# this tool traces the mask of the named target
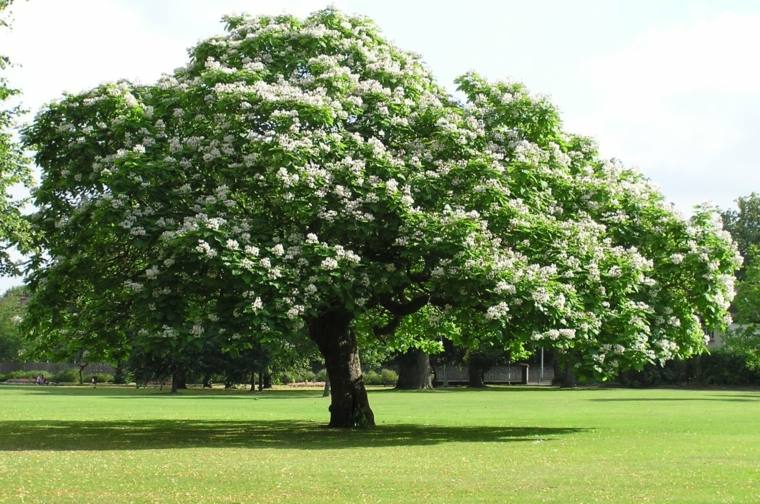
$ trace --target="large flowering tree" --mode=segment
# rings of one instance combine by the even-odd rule
[[[623,367],[702,351],[704,328],[723,325],[731,295],[731,278],[737,262],[735,249],[710,209],[699,209],[689,221],[675,214],[642,176],[598,158],[591,141],[562,133],[556,110],[543,99],[532,98],[519,84],[491,83],[471,74],[457,81],[466,101],[460,104],[437,85],[417,58],[385,42],[372,22],[326,9],[302,20],[291,17],[227,17],[228,33],[197,44],[187,66],[151,85],[108,84],[48,106],[25,134],[45,175],[36,197],[41,253],[36,259],[31,283],[34,294],[26,324],[40,347],[62,339],[105,348],[128,344],[181,351],[211,339],[227,349],[243,348],[260,343],[287,350],[300,337],[310,338],[324,356],[332,387],[331,426],[373,425],[357,352],[356,322],[372,327],[361,334],[392,340],[404,318],[424,308],[462,329],[463,340],[477,346],[485,339],[516,350],[541,342],[577,354],[577,365],[604,377]]]

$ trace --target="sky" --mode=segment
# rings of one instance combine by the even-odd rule
[[[566,130],[596,138],[602,154],[637,168],[659,185],[668,200],[687,215],[695,204],[711,202],[725,208],[733,205],[736,198],[760,190],[760,65],[756,65],[760,38],[760,1],[539,0],[527,1],[365,0],[93,0],[16,0],[11,10],[12,29],[0,32],[0,54],[8,55],[16,65],[6,74],[12,85],[22,90],[29,121],[40,107],[68,91],[77,92],[119,78],[147,84],[186,62],[188,48],[205,38],[223,32],[222,15],[235,13],[304,15],[329,5],[374,19],[389,39],[402,49],[419,53],[441,83],[453,90],[455,77],[473,70],[490,79],[523,81],[533,93],[548,95],[559,108]],[[0,278],[0,292],[22,280]]]

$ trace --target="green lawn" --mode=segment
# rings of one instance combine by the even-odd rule
[[[122,388],[22,387],[0,386],[0,502],[162,502],[637,502],[760,502],[760,391],[631,390],[619,389],[562,390],[514,387],[480,391],[452,390],[421,393],[378,390],[369,395],[380,426],[368,433],[326,430],[328,401],[317,391],[271,391],[261,394],[189,391],[173,396],[163,392]]]

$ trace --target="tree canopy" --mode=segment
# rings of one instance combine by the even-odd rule
[[[28,163],[19,144],[15,140],[12,128],[15,124],[15,119],[20,111],[19,107],[6,105],[11,98],[18,94],[18,90],[10,87],[6,79],[0,74],[0,276],[20,273],[18,267],[12,259],[10,253],[11,248],[18,245],[25,246],[29,243],[29,231],[28,224],[21,212],[24,201],[13,197],[10,189],[20,184],[31,185],[31,174]],[[11,0],[0,0],[0,29],[7,27],[7,23],[2,16],[6,13]],[[0,54],[0,71],[6,70],[11,61],[5,56]]]
[[[0,297],[0,361],[13,361],[18,360],[23,349],[23,341],[19,330],[19,326],[24,316],[24,304],[28,295],[26,287],[16,287],[8,290]]]
[[[744,257],[748,257],[753,246],[760,246],[760,195],[754,192],[746,196],[740,197],[736,200],[737,206],[737,210],[729,209],[722,212],[722,216],[726,230],[730,232],[737,245],[740,254]],[[739,277],[743,276],[744,271],[741,269]]]
[[[327,9],[305,18],[228,16],[226,34],[205,40],[191,50],[189,64],[149,86],[118,82],[66,97],[43,110],[24,136],[43,172],[33,220],[42,252],[33,258],[31,301],[26,326],[40,349],[65,339],[103,349],[130,346],[178,351],[210,341],[231,353],[260,343],[284,351],[306,338],[315,343],[324,357],[332,386],[331,426],[373,425],[374,420],[361,379],[355,332],[384,343],[416,332],[398,329],[406,317],[428,307],[422,320],[456,324],[463,343],[476,346],[487,340],[514,351],[545,344],[577,354],[577,367],[603,378],[623,368],[703,351],[705,330],[725,325],[738,254],[714,210],[701,206],[689,220],[677,214],[641,174],[599,157],[592,140],[563,132],[557,110],[544,98],[533,96],[519,83],[489,82],[473,73],[457,79],[461,102],[438,85],[420,59],[389,44],[371,21]]]

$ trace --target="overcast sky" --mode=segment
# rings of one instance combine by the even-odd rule
[[[596,137],[603,154],[639,169],[660,186],[668,199],[686,214],[694,204],[709,201],[728,208],[738,196],[760,190],[760,65],[756,64],[760,41],[760,1],[535,0],[531,1],[341,0],[331,2],[300,0],[17,0],[12,8],[12,30],[0,34],[0,54],[8,54],[17,65],[8,75],[13,85],[22,89],[24,105],[33,111],[67,91],[85,90],[103,82],[125,78],[146,84],[186,62],[187,48],[206,37],[222,32],[221,15],[239,12],[304,15],[330,4],[348,12],[370,16],[399,47],[419,53],[441,82],[451,87],[454,77],[472,69],[491,79],[511,79],[524,82],[533,92],[547,94],[560,109],[567,130]],[[20,280],[0,278],[0,293]]]

